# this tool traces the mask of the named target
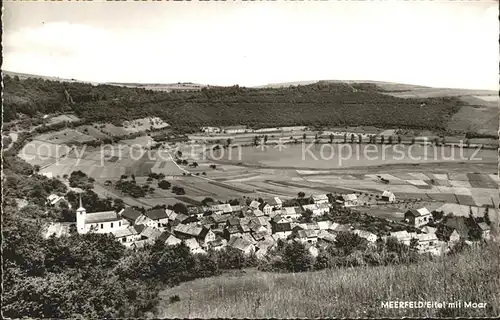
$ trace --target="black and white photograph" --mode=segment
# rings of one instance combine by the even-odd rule
[[[500,316],[499,2],[490,0],[259,1],[230,0],[154,1],[21,1],[5,0],[2,4],[2,308],[2,318],[131,319],[444,318],[495,318]]]

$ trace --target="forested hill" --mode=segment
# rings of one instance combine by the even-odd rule
[[[358,126],[369,126],[432,129],[436,130],[445,129],[449,118],[458,111],[462,102],[456,98],[418,98],[408,99],[395,97],[383,94],[380,88],[373,84],[320,83],[284,88],[246,88],[238,86],[187,91],[160,92],[136,88],[129,88],[107,85],[96,85],[73,82],[59,82],[33,78],[23,79],[4,76],[4,122],[18,118],[22,114],[33,116],[55,112],[74,111],[78,116],[87,121],[120,123],[124,120],[149,116],[158,116],[175,126],[194,127],[206,125],[232,125],[241,124],[255,127],[299,125]]]

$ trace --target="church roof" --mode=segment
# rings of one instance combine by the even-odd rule
[[[106,222],[119,221],[123,219],[114,211],[105,211],[103,212],[87,213],[85,216],[85,222],[86,224],[99,223]]]

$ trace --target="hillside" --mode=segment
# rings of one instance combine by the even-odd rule
[[[305,86],[285,88],[266,88],[262,89],[235,87],[215,88],[196,90],[165,92],[147,90],[143,88],[130,88],[107,85],[96,85],[72,82],[60,82],[31,78],[26,79],[5,77],[4,108],[4,121],[12,120],[24,114],[32,117],[47,113],[74,111],[79,118],[89,122],[107,122],[118,123],[127,120],[149,116],[158,116],[175,126],[191,128],[204,125],[229,125],[244,124],[255,127],[262,126],[306,125],[313,126],[368,126],[414,128],[434,130],[445,130],[450,117],[459,111],[462,102],[454,97],[432,98],[399,98],[381,93],[380,88],[372,84],[318,83]]]
[[[161,300],[156,316],[163,318],[328,318],[340,315],[347,318],[394,317],[492,317],[500,315],[500,266],[498,246],[484,249],[474,249],[456,256],[449,256],[443,259],[411,265],[376,267],[362,267],[290,274],[268,273],[253,271],[238,275],[227,274],[219,277],[200,279],[160,292]],[[462,300],[462,308],[458,309],[385,309],[381,307],[382,301],[442,301],[451,302]],[[464,302],[487,302],[485,309],[463,307]],[[171,303],[169,298],[177,294],[181,301]]]

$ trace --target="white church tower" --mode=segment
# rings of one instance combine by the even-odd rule
[[[79,203],[79,207],[76,211],[77,228],[77,232],[80,234],[82,234],[86,233],[85,226],[86,209],[82,206],[82,202],[81,195],[80,196]]]

